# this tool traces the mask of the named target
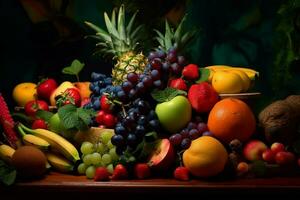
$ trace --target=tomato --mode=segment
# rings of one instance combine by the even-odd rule
[[[49,111],[49,107],[47,103],[48,102],[46,102],[42,100],[34,100],[27,102],[25,105],[24,110],[25,108],[25,113],[30,116],[35,116],[35,115],[37,111],[38,110],[42,110]]]
[[[54,90],[58,87],[57,82],[53,79],[49,78],[49,79],[42,80],[38,85],[37,87],[37,91],[38,97],[42,99],[50,101],[49,100],[51,95]]]
[[[37,128],[42,129],[48,129],[46,122],[42,119],[36,119],[32,124],[32,129],[39,129]]]
[[[79,92],[78,89],[73,88],[69,88],[65,90],[62,95],[57,96],[57,101],[56,103],[58,107],[69,104],[73,104],[78,107],[80,107],[81,103],[81,97]]]

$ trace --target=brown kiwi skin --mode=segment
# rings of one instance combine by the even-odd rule
[[[12,157],[12,165],[16,168],[18,177],[26,179],[29,179],[40,178],[45,174],[46,170],[46,157],[44,153],[42,151],[35,147],[29,146],[22,146],[16,150]]]

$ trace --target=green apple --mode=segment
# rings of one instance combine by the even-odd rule
[[[55,113],[50,119],[48,123],[49,127],[49,131],[50,130],[54,132],[59,134],[68,139],[72,138],[74,134],[73,135],[72,131],[66,129],[63,125],[59,117],[58,113]]]
[[[177,96],[169,101],[157,104],[155,111],[157,115],[160,122],[164,129],[171,133],[175,133],[179,131],[184,128],[191,119],[192,114],[192,110],[191,105],[186,97],[182,96]]]

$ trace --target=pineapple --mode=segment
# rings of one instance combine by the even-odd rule
[[[116,12],[114,9],[110,20],[106,12],[105,11],[104,16],[107,31],[89,22],[84,22],[91,28],[97,32],[93,37],[99,40],[96,46],[97,48],[96,53],[100,53],[104,56],[112,56],[116,63],[112,71],[112,79],[114,85],[120,85],[126,78],[128,73],[134,72],[138,74],[143,73],[147,63],[147,59],[141,52],[137,52],[137,47],[139,46],[139,42],[138,42],[141,38],[142,34],[140,33],[142,29],[142,25],[140,25],[135,28],[133,28],[134,23],[137,12],[132,16],[127,26],[125,26],[125,10],[123,4],[118,11],[118,18],[116,23]]]
[[[166,52],[173,48],[180,52],[184,51],[187,47],[188,43],[190,43],[194,37],[197,31],[193,30],[185,33],[183,31],[183,26],[185,19],[186,21],[186,17],[185,15],[177,27],[175,31],[171,29],[169,24],[167,20],[165,22],[165,34],[163,34],[159,31],[157,30],[153,30],[157,33],[157,37],[155,37],[155,38],[159,44],[159,47],[155,49],[157,50],[162,50]]]

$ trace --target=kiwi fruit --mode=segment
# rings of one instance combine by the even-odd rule
[[[46,162],[47,160],[45,155],[42,151],[35,147],[31,146],[22,146],[16,150],[12,157],[12,165],[16,168],[18,176],[22,178],[38,178],[45,174],[46,170]]]

